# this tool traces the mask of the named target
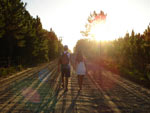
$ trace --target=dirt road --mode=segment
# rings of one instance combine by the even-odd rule
[[[73,69],[71,76],[69,80],[69,89],[66,93],[62,87],[61,89],[61,77],[59,71],[57,73],[56,62],[51,62],[51,63],[29,69],[18,74],[10,76],[9,78],[2,78],[0,81],[0,112],[5,113],[150,113],[150,90],[142,88],[142,87],[135,84],[123,78],[97,66],[89,64],[88,67],[89,68],[88,75],[84,76],[83,90],[81,91],[78,90],[77,77]]]

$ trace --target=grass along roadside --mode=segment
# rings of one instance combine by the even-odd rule
[[[0,76],[2,81],[2,78],[9,78],[16,75],[23,73],[26,71],[30,70],[32,68],[23,68],[21,65],[14,67],[3,68],[0,68]]]

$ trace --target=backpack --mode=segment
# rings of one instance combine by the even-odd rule
[[[63,53],[60,60],[61,64],[66,65],[64,64],[69,64],[69,59],[67,54],[69,53],[67,52],[65,53]]]

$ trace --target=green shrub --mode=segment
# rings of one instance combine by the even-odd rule
[[[18,72],[19,71],[23,70],[23,66],[22,65],[18,65],[17,68]]]
[[[0,76],[3,76],[12,74],[18,72],[16,71],[20,71],[23,70],[23,66],[21,65],[16,66],[18,67],[14,67],[4,68],[0,68]]]
[[[16,68],[14,67],[9,67],[7,70],[9,75],[10,74],[11,74],[16,72]]]
[[[0,76],[7,75],[8,73],[7,69],[5,68],[0,68]]]
[[[147,71],[147,77],[150,81],[150,71]]]

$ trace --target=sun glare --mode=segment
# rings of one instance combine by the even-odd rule
[[[98,41],[107,41],[114,40],[114,39],[111,35],[111,33],[109,27],[107,23],[97,23],[94,25],[92,25],[90,35],[91,33],[92,38],[93,38]]]

